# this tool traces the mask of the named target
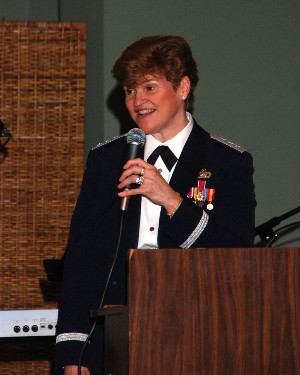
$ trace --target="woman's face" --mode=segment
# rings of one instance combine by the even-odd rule
[[[185,112],[184,101],[189,93],[190,85],[189,77],[183,77],[176,91],[170,82],[163,76],[158,76],[148,75],[134,87],[124,87],[126,97],[125,100],[126,106],[132,118],[139,128],[143,130],[146,134],[150,134],[162,142],[172,138],[186,126],[188,121]]]

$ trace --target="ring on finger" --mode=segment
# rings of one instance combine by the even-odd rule
[[[135,182],[137,185],[142,185],[144,181],[144,177],[143,176],[139,176],[139,178],[138,176]]]
[[[145,170],[146,169],[142,168],[140,174],[142,176],[144,176]]]

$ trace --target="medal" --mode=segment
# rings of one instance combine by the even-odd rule
[[[194,193],[194,189],[195,188],[191,187],[189,192],[187,196],[187,198],[191,199],[192,198],[193,198]]]
[[[197,186],[193,187],[191,187],[189,192],[187,195],[188,198],[193,200],[194,203],[200,207],[204,206],[205,202],[207,202],[206,208],[209,210],[213,210],[214,206],[212,203],[214,199],[215,193],[215,189],[211,188],[210,189],[206,188],[206,180],[210,178],[212,175],[212,173],[204,168],[202,168],[198,174],[198,177]]]
[[[195,203],[197,200],[198,192],[198,188],[195,187],[193,190],[193,197]]]
[[[214,199],[215,193],[215,189],[207,189],[207,202],[208,200],[207,208],[208,210],[212,210],[214,207],[212,203],[212,202]]]
[[[199,191],[203,191],[205,189],[206,181],[200,180],[199,179],[197,185],[198,183],[198,189]]]

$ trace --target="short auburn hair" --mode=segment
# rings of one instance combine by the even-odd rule
[[[190,92],[185,102],[186,109],[191,108],[194,100],[194,90],[198,81],[198,75],[197,64],[193,58],[191,49],[188,43],[181,37],[174,35],[158,35],[144,37],[138,40],[126,48],[114,65],[112,71],[113,76],[122,87],[134,87],[146,76],[150,74],[152,75],[163,76],[172,84],[175,91],[178,87],[183,76],[188,76],[191,84]]]

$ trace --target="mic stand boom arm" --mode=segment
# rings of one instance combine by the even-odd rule
[[[259,235],[262,241],[266,243],[267,242],[268,242],[273,234],[273,228],[279,224],[284,220],[300,212],[300,206],[298,206],[298,207],[278,217],[275,217],[264,223],[255,228],[255,236]]]

